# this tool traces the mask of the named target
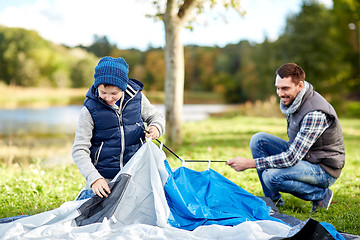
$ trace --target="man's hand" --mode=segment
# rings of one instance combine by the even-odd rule
[[[225,163],[235,170],[239,172],[239,171],[243,171],[249,168],[255,168],[256,166],[254,159],[248,159],[240,157],[236,157],[232,159],[231,159]]]
[[[94,194],[102,198],[104,197],[108,197],[108,193],[109,195],[111,191],[105,179],[101,178],[97,180],[91,185],[92,191],[93,189]]]
[[[160,137],[160,133],[158,129],[156,129],[158,128],[152,125],[151,124],[147,130],[149,132],[146,135],[147,138],[149,138],[149,137],[154,140]]]

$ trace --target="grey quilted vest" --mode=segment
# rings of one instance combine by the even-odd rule
[[[289,139],[289,143],[292,143],[300,129],[302,121],[305,115],[313,111],[322,111],[334,120],[331,126],[327,129],[324,132],[314,144],[313,144],[303,160],[318,164],[333,177],[338,178],[345,163],[345,156],[344,141],[341,127],[336,113],[334,109],[320,94],[313,90],[312,84],[309,84],[309,88],[303,97],[302,102],[298,110],[294,113],[288,116],[287,121],[287,130]]]

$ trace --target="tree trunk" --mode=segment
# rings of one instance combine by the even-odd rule
[[[166,128],[166,140],[171,143],[178,145],[182,145],[182,139],[181,128],[183,108],[184,84],[184,48],[180,36],[186,22],[191,15],[191,13],[198,3],[197,0],[184,0],[182,5],[180,7],[177,1],[173,0],[167,0],[166,11],[163,16],[163,20],[165,28],[165,36],[166,40],[165,53],[165,63],[166,67],[165,82],[165,106]]]
[[[182,137],[181,128],[183,109],[184,83],[184,49],[181,40],[181,32],[184,26],[180,19],[170,17],[164,19],[166,43],[165,50],[165,62],[166,66],[165,85],[165,103],[166,131],[166,141],[178,145],[182,145]]]

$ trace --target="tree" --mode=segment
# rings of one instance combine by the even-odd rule
[[[217,60],[219,56],[219,51],[217,47],[207,47],[189,46],[185,46],[185,90],[198,91],[213,91],[216,85],[217,78],[216,77],[215,67]]]
[[[70,75],[71,79],[71,87],[77,88],[84,87],[88,87],[92,85],[93,84],[93,80],[94,70],[92,66],[96,65],[98,60],[96,56],[92,54],[89,54],[84,50],[80,48],[75,48],[71,50],[70,51],[70,52],[73,58],[73,64],[71,64],[71,71]]]
[[[207,6],[212,7],[216,5],[218,1],[212,0],[167,0],[165,8],[161,7],[161,1],[153,1],[158,10],[157,16],[161,18],[164,24],[165,30],[165,78],[165,105],[166,127],[166,140],[177,145],[182,144],[181,127],[183,100],[184,90],[184,48],[181,39],[181,33],[185,26],[191,22],[194,13],[197,8],[198,13],[202,13]],[[240,5],[240,0],[224,0],[223,3],[226,8],[232,7],[238,9]]]
[[[344,62],[348,62],[350,66],[350,75],[345,83],[344,83],[350,94],[350,99],[360,100],[360,2],[357,0],[334,0],[333,3],[332,15],[335,16],[335,24],[337,31],[337,41],[343,48],[345,52]]]
[[[153,90],[162,89],[164,88],[164,80],[163,82],[165,71],[164,54],[162,50],[160,49],[155,49],[148,51],[146,54],[145,62],[146,76],[144,80],[145,84],[145,85],[149,90]]]
[[[97,57],[101,57],[108,56],[110,55],[112,51],[116,46],[111,44],[108,40],[106,36],[102,36],[94,35],[94,42],[87,48],[89,52],[90,52],[94,53]]]
[[[47,51],[50,45],[50,43],[40,37],[35,31],[31,31],[19,28],[9,28],[0,26],[0,80],[1,80],[10,85],[29,86],[36,85],[39,75],[41,74],[39,65],[34,59],[37,53]]]
[[[349,79],[350,67],[349,62],[344,61],[345,53],[343,46],[337,39],[339,31],[335,23],[335,17],[329,9],[315,0],[303,1],[302,9],[300,13],[287,19],[287,23],[284,35],[279,38],[277,43],[282,49],[280,58],[285,62],[293,61],[299,64],[306,71],[306,77],[316,90],[323,94],[329,100],[334,104],[334,100],[340,97],[341,102],[347,90],[345,87],[347,79]]]
[[[96,57],[88,52],[78,48],[74,49],[67,48],[66,46],[54,44],[42,38],[37,32],[19,28],[11,28],[0,26],[0,81],[8,85],[28,87],[34,87],[38,86],[47,87],[69,87],[74,86],[79,87],[88,86],[93,74],[93,67],[97,61]],[[73,82],[71,78],[74,77]]]
[[[221,80],[224,85],[224,97],[226,102],[231,103],[242,103],[248,101],[255,101],[259,94],[258,94],[260,87],[258,86],[259,82],[258,73],[258,67],[256,67],[256,64],[253,59],[254,49],[249,42],[244,40],[235,45],[231,44],[227,46],[223,49],[224,58],[223,56],[221,60],[225,63],[218,62],[217,69],[219,72],[223,72],[222,78]],[[228,77],[225,75],[228,74]]]

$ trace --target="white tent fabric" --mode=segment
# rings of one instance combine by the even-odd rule
[[[164,165],[165,153],[150,141],[147,141],[118,174],[126,173],[132,176],[121,200],[111,219],[105,219],[100,223],[95,223],[80,227],[76,226],[75,218],[80,215],[78,209],[86,200],[66,202],[56,209],[20,219],[9,223],[0,224],[0,240],[17,239],[126,239],[216,239],[253,239],[262,240],[278,237],[287,237],[291,230],[290,226],[278,222],[266,220],[244,222],[234,227],[217,225],[201,226],[192,231],[175,228],[167,224],[168,217],[170,213],[163,187],[166,182],[168,175]]]

